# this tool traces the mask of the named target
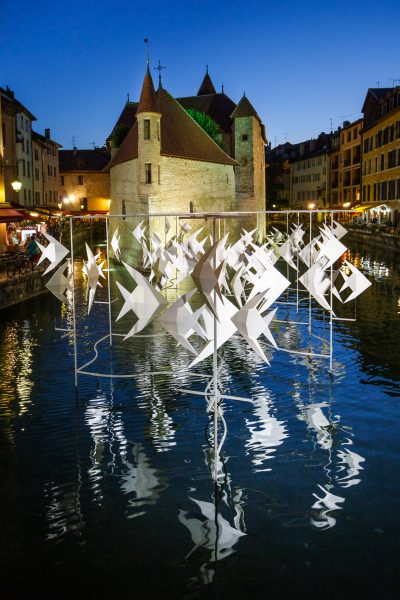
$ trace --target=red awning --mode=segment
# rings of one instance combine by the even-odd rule
[[[26,216],[22,213],[18,211],[11,208],[1,208],[0,206],[0,223],[18,222],[26,219]]]

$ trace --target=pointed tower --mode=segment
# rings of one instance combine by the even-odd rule
[[[161,119],[161,114],[159,108],[158,97],[154,87],[148,63],[144,79],[139,102],[137,108],[136,115],[138,130],[138,171],[139,193],[140,199],[146,203],[149,197],[158,193],[159,189],[160,155]]]
[[[206,73],[204,77],[200,87],[197,93],[197,96],[216,94],[216,90],[209,75],[208,71],[208,67],[206,67]]]
[[[265,154],[264,149],[266,141],[265,130],[260,118],[252,105],[244,94],[231,116],[234,123],[234,146],[235,158],[241,165],[235,169],[238,210],[264,211],[266,203],[265,192]]]

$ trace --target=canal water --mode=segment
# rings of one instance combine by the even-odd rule
[[[218,462],[218,485],[211,477],[214,464],[212,426],[203,397],[186,390],[203,391],[212,366],[208,360],[192,373],[187,369],[191,356],[166,334],[154,327],[151,337],[124,341],[116,335],[112,352],[102,341],[97,361],[87,368],[95,372],[135,375],[124,379],[80,376],[77,396],[73,376],[73,335],[54,329],[71,327],[72,311],[49,294],[1,312],[0,454],[1,476],[0,512],[2,545],[1,582],[7,598],[31,598],[46,595],[149,598],[339,598],[397,599],[399,588],[399,356],[400,288],[399,255],[382,250],[352,247],[348,257],[370,278],[372,285],[355,304],[341,308],[341,316],[358,320],[334,322],[334,376],[330,378],[325,357],[311,358],[265,347],[271,366],[264,365],[239,337],[233,337],[219,353],[220,384],[226,395],[245,397],[253,402],[224,400],[223,415],[228,429]],[[279,346],[288,350],[316,348],[321,355],[328,352],[329,322],[313,311],[312,337],[305,326],[287,322],[306,319],[309,310],[280,305],[272,331]],[[93,343],[108,331],[107,305],[96,304],[87,317],[83,302],[78,305],[79,365],[93,358]],[[129,316],[115,324],[115,333],[128,332]],[[122,304],[119,300],[112,309],[116,316]]]

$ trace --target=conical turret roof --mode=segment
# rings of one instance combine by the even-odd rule
[[[157,96],[149,68],[148,64],[142,87],[139,103],[137,107],[136,114],[143,112],[159,112],[157,98]]]
[[[216,91],[211,79],[209,75],[207,70],[200,87],[198,91],[197,96],[213,94],[216,94]]]
[[[261,119],[250,102],[244,94],[230,117],[234,119],[238,117],[245,117],[254,116],[261,124]]]

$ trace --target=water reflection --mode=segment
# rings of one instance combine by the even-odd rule
[[[286,426],[285,421],[281,421],[272,415],[273,405],[270,399],[266,397],[262,397],[254,399],[254,419],[246,418],[246,425],[250,433],[250,437],[245,446],[253,453],[252,462],[255,467],[254,472],[268,471],[272,470],[264,465],[265,461],[273,458],[276,451],[277,447],[283,444],[284,439],[289,437]]]
[[[145,511],[137,512],[137,508],[143,506],[147,506],[156,504],[162,491],[167,487],[167,481],[160,471],[152,467],[150,459],[145,453],[143,445],[135,442],[132,447],[132,462],[127,460],[121,476],[121,488],[124,493],[130,496],[129,503],[129,507],[134,511],[128,510],[127,518],[137,517],[145,514]]]
[[[34,381],[32,374],[33,353],[37,345],[32,332],[32,325],[28,319],[20,323],[12,322],[4,328],[2,350],[0,360],[1,381],[0,382],[0,405],[4,415],[10,417],[27,413],[32,402],[31,398]]]
[[[62,486],[58,486],[53,482],[45,484],[44,493],[47,505],[46,517],[49,531],[46,536],[46,540],[55,540],[60,542],[62,537],[71,532],[78,534],[85,528],[85,522],[82,513],[80,499],[80,488],[66,491]]]
[[[215,502],[202,501],[189,496],[189,500],[197,506],[189,511],[179,510],[178,519],[189,531],[193,544],[192,549],[185,555],[185,561],[190,561],[196,563],[201,563],[197,568],[197,575],[187,580],[188,587],[195,588],[201,587],[212,583],[215,576],[218,561],[225,559],[235,551],[235,547],[241,537],[246,535],[244,528],[244,513],[241,499],[243,490],[237,488],[232,495],[232,506],[234,510],[233,525],[221,513],[221,498],[216,497]]]

